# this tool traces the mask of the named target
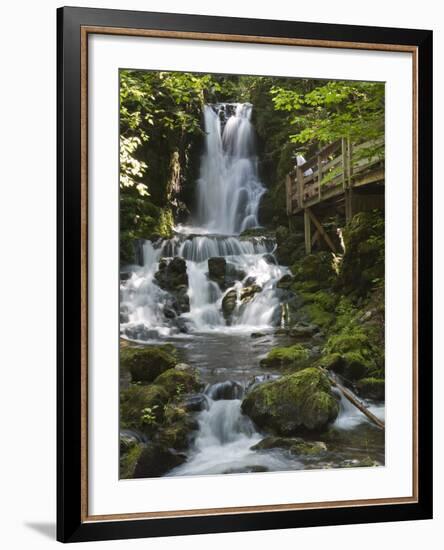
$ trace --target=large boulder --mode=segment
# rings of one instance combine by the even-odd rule
[[[140,348],[128,348],[121,350],[120,357],[122,368],[130,372],[131,376],[133,382],[149,383],[155,380],[161,374],[167,370],[172,368],[177,364],[177,360],[173,354],[168,351],[165,347],[152,346]]]
[[[134,470],[134,478],[145,478],[158,477],[162,476],[170,470],[186,461],[186,456],[159,443],[154,443],[148,445],[142,450]]]
[[[208,259],[208,273],[209,279],[217,283],[221,287],[225,286],[225,281],[226,261],[224,257],[212,257]]]
[[[159,386],[166,390],[171,395],[178,395],[184,393],[199,392],[202,388],[202,383],[200,382],[197,370],[190,367],[189,369],[175,368],[169,369],[162,373],[155,379],[154,384]]]
[[[316,368],[307,368],[296,373],[282,377],[275,381],[262,384],[252,389],[242,402],[242,411],[252,419],[258,427],[279,435],[289,436],[322,430],[338,417],[339,405],[332,392],[330,383],[326,375]]]
[[[332,336],[328,340],[324,350],[325,354],[321,361],[323,367],[330,369],[340,374],[350,381],[355,381],[364,378],[371,377],[378,369],[378,365],[375,359],[374,351],[368,336],[362,329],[350,328]]]
[[[221,289],[229,289],[236,281],[240,281],[247,275],[244,271],[237,269],[236,265],[230,262],[227,262],[224,257],[212,257],[208,259],[208,275],[209,279],[218,284]]]
[[[183,286],[188,287],[188,279],[186,263],[184,259],[179,257],[175,257],[171,259],[167,258],[162,258],[159,263],[158,270],[154,276],[155,281],[163,290],[170,291],[178,290],[179,287]]]

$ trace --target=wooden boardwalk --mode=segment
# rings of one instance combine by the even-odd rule
[[[330,144],[323,148],[315,155],[297,167],[286,177],[286,209],[289,217],[303,213],[305,234],[306,252],[310,254],[314,239],[322,237],[331,250],[335,252],[335,247],[331,239],[323,228],[316,211],[320,212],[331,206],[343,210],[347,221],[358,211],[362,209],[364,201],[358,199],[364,195],[366,207],[380,207],[384,200],[383,189],[385,174],[384,166],[385,150],[384,138],[353,145],[349,140],[344,138]],[[316,229],[312,238],[312,224]]]

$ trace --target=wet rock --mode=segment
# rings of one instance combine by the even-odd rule
[[[232,290],[227,291],[222,300],[222,310],[224,317],[226,321],[230,321],[237,304],[237,293],[235,289],[230,289]]]
[[[228,380],[223,382],[217,383],[209,387],[206,392],[209,397],[214,400],[225,400],[240,399],[243,395],[243,388],[241,384],[235,381]]]
[[[272,253],[266,253],[268,254],[264,254],[262,257],[268,264],[275,265],[277,264],[277,262],[275,258]]]
[[[127,306],[125,305],[121,305],[119,315],[120,323],[128,323],[129,321],[129,310]]]
[[[246,303],[252,300],[256,294],[262,291],[262,287],[260,285],[254,284],[253,285],[246,287],[244,287],[241,291],[240,296],[240,300],[242,303]]]
[[[222,288],[225,284],[226,261],[224,257],[212,257],[208,259],[208,275],[211,280],[219,284]]]
[[[235,265],[227,261],[225,275],[225,289],[231,286],[237,281],[241,281],[245,278],[246,274],[244,271],[237,269]]]
[[[131,277],[132,276],[132,272],[130,271],[126,271],[128,272],[120,272],[120,283],[128,281]]]
[[[134,477],[134,470],[143,448],[147,441],[146,437],[141,433],[134,430],[120,430],[119,474],[121,479],[128,479]]]
[[[252,276],[249,276],[244,282],[244,287],[248,287],[256,283],[256,278]]]
[[[185,411],[190,412],[199,412],[203,410],[208,410],[209,406],[208,403],[208,398],[203,394],[193,395],[188,397],[183,401],[182,405]]]
[[[287,438],[270,436],[262,440],[251,448],[253,450],[266,450],[278,448],[288,450],[291,454],[299,456],[318,456],[327,453],[327,446],[324,442],[318,441],[307,441],[301,438]]]
[[[321,430],[335,420],[339,411],[339,405],[332,392],[330,383],[326,375],[316,368],[307,368],[296,373],[282,377],[275,381],[262,384],[252,389],[242,401],[242,411],[254,421],[258,427],[279,435],[290,436]]]
[[[383,400],[385,397],[385,380],[371,377],[369,378],[365,378],[360,380],[356,383],[356,387],[360,396],[371,399],[379,400]]]
[[[266,336],[266,333],[260,332],[254,332],[249,335],[253,338],[260,338]]]
[[[134,474],[134,478],[141,478],[160,477],[172,469],[178,466],[186,461],[186,456],[171,449],[168,448],[158,443],[147,445],[142,451],[135,467]]]
[[[308,339],[313,337],[320,330],[318,326],[313,324],[304,324],[300,323],[292,326],[289,331],[290,336],[297,339]]]
[[[170,291],[178,290],[182,286],[188,287],[188,277],[185,259],[178,257],[171,258],[173,259],[162,258],[159,263],[159,268],[154,277],[155,281],[163,290]]]
[[[120,432],[120,453],[123,453],[127,451],[132,447],[137,444],[141,443],[145,444],[148,440],[145,434],[141,432],[136,430],[126,429],[121,429]]]
[[[280,278],[276,285],[277,288],[286,290],[290,288],[293,282],[293,277],[289,274],[285,274],[284,276]]]
[[[177,315],[174,309],[168,307],[164,307],[163,312],[166,318],[170,319],[174,319],[176,316]]]

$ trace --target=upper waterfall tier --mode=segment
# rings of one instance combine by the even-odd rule
[[[204,109],[205,151],[201,159],[200,174],[197,187],[197,212],[196,221],[199,226],[210,232],[226,235],[235,235],[247,229],[258,226],[258,211],[260,200],[265,190],[258,177],[254,127],[251,123],[252,105],[248,103],[206,105]]]

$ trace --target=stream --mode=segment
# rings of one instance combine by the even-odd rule
[[[254,128],[251,123],[252,104],[225,104],[205,105],[204,116],[206,139],[197,188],[197,211],[189,225],[178,226],[174,238],[145,241],[139,247],[140,266],[127,266],[122,270],[120,291],[121,337],[142,344],[172,343],[179,351],[182,360],[198,369],[205,388],[205,408],[196,414],[199,428],[185,463],[166,475],[190,475],[271,471],[352,466],[369,457],[378,464],[384,465],[384,433],[371,424],[363,414],[339,394],[341,411],[333,426],[335,437],[327,443],[328,450],[309,456],[296,456],[280,448],[257,451],[250,449],[265,437],[241,411],[242,397],[252,386],[279,377],[279,372],[260,367],[259,362],[273,347],[295,343],[287,336],[275,333],[282,323],[281,307],[287,291],[277,288],[276,284],[290,269],[278,264],[274,255],[275,241],[267,236],[242,237],[241,232],[258,227],[258,208],[265,189],[258,176]],[[163,258],[181,258],[185,261],[188,284],[182,294],[162,289],[155,278]],[[223,286],[209,277],[209,262],[210,258],[224,258],[225,277]],[[368,403],[370,410],[380,418],[384,418],[384,403]],[[232,299],[228,316],[224,299],[230,291]],[[189,307],[179,308],[185,297]],[[246,289],[253,289],[246,298]]]

